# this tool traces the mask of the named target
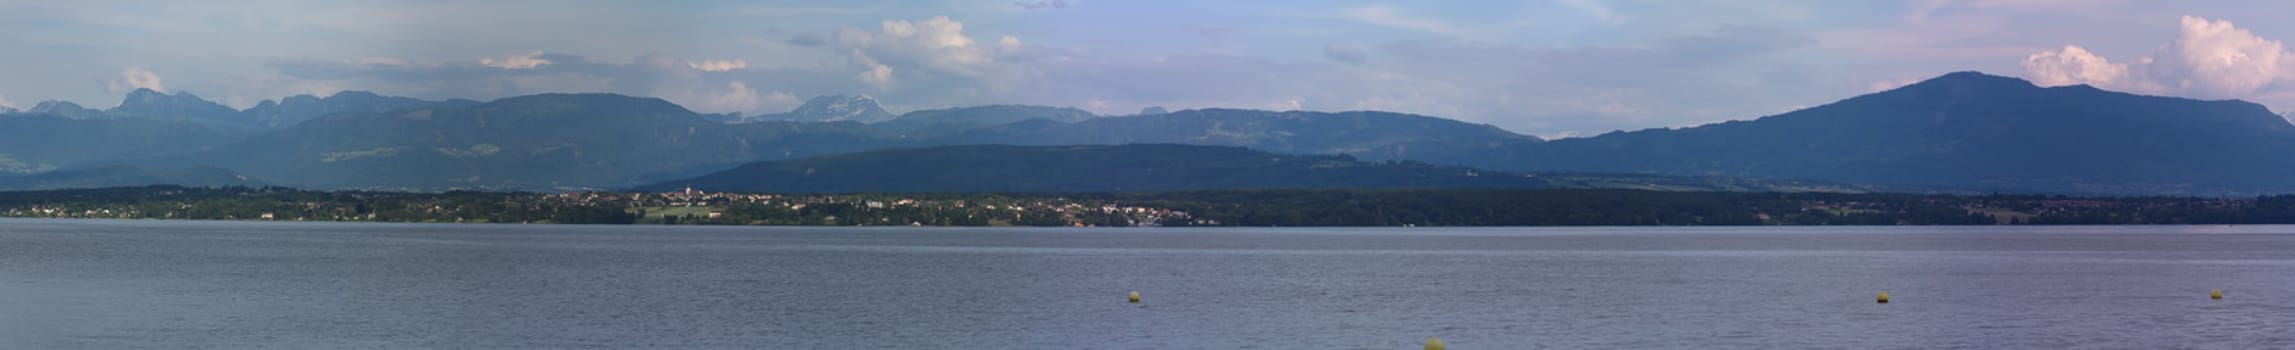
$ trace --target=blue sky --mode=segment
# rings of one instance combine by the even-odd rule
[[[1127,114],[1148,106],[1327,110],[1388,110],[1455,118],[1542,136],[1584,136],[1613,130],[1682,126],[1771,115],[1967,69],[2021,77],[2046,85],[2084,84],[2148,94],[2257,101],[2284,113],[2295,107],[2295,58],[2278,40],[2295,36],[2295,22],[2276,20],[2295,9],[2290,1],[1958,0],[1867,1],[1276,1],[952,0],[888,1],[56,1],[0,0],[0,106],[28,107],[41,100],[68,100],[103,109],[138,86],[193,93],[240,108],[288,95],[360,90],[415,97],[488,99],[541,92],[606,92],[661,97],[703,112],[780,112],[821,94],[870,94],[897,111],[981,104],[1069,105],[1106,114]]]

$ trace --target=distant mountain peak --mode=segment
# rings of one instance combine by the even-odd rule
[[[1988,74],[1983,72],[1970,70],[1971,71],[1957,71],[1948,73],[1941,75],[1933,79],[2017,79],[2015,78]]]
[[[188,92],[179,92],[173,95],[146,88],[134,90],[126,96],[119,105],[101,112],[109,117],[188,121],[216,127],[241,128],[258,126],[254,119],[246,117],[240,110],[207,100]]]
[[[576,107],[596,109],[601,108],[625,108],[685,114],[693,113],[681,106],[659,98],[634,96],[611,93],[545,93],[541,94],[501,98],[481,105],[499,108],[504,107],[529,108]]]
[[[183,91],[172,95],[147,88],[140,88],[127,95],[115,110],[123,110],[135,111],[142,108],[186,108],[211,109],[220,108],[236,112],[236,110],[204,99],[187,91]]]
[[[893,119],[898,116],[885,110],[877,100],[867,94],[851,95],[832,95],[818,96],[810,99],[798,107],[785,113],[759,115],[749,118],[741,118],[742,121],[788,121],[811,122],[833,122],[846,121],[866,123],[875,123]]]
[[[683,119],[704,120],[702,116],[681,106],[659,98],[635,96],[610,93],[547,93],[543,94],[501,98],[493,101],[461,108],[482,111],[514,111],[521,114],[590,118],[602,120],[640,120]]]
[[[146,88],[140,88],[129,92],[115,108],[142,105],[149,105],[166,103],[174,99],[170,96],[161,92]]]
[[[378,98],[383,96],[372,92],[355,90],[343,90],[326,97],[330,99],[343,98]]]
[[[1957,71],[1900,88],[1748,121],[1735,121],[1678,129],[1654,129],[1559,141],[1525,152],[1503,170],[1692,174],[1907,186],[1942,190],[2131,195],[2246,195],[2288,192],[2295,184],[2285,176],[2295,165],[2281,154],[2295,146],[2295,125],[2259,105],[2238,101],[2211,101],[2131,94],[2080,86],[2041,88],[2023,79]]]
[[[1965,87],[1988,88],[2037,89],[2037,85],[2023,79],[2013,77],[1992,75],[1976,71],[1960,71],[1946,74],[1904,87],[1906,88],[1927,87]]]
[[[819,96],[809,100],[804,104],[793,110],[790,114],[822,116],[821,121],[841,121],[861,119],[878,115],[890,116],[873,97],[865,94],[859,95],[827,95]]]
[[[39,102],[29,109],[25,110],[26,113],[45,114],[53,114],[66,117],[75,117],[74,114],[93,111],[70,101],[52,100]]]
[[[457,105],[476,105],[476,101],[454,102],[435,102],[406,97],[380,95],[372,92],[353,90],[341,90],[323,98],[308,93],[289,96],[276,101],[266,100],[243,112],[265,126],[280,127],[296,124],[325,115],[341,113],[376,113],[446,104]]]

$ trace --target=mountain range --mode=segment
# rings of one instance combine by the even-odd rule
[[[766,114],[747,117],[716,118],[717,121],[738,123],[768,121],[823,122],[846,122],[875,123],[890,120],[898,116],[887,111],[872,97],[865,95],[823,95],[808,100],[798,107],[786,113]]]
[[[1143,190],[1218,187],[1281,187],[1243,174],[1305,174],[1290,166],[1306,163],[1347,164],[1349,169],[1441,169],[1435,173],[1523,174],[1543,178],[1521,186],[1774,190],[1787,189],[2224,196],[2295,192],[2295,161],[2279,154],[2295,149],[2295,125],[2255,103],[2133,95],[2081,86],[2041,87],[2013,78],[1961,71],[1895,89],[1772,116],[1691,127],[1614,132],[1591,137],[1545,140],[1485,125],[1427,116],[1373,111],[1329,112],[1153,108],[1129,116],[1103,116],[1072,108],[1000,105],[890,113],[869,96],[820,96],[787,113],[748,116],[700,114],[659,99],[603,94],[544,94],[487,101],[430,101],[357,92],[295,96],[237,111],[186,93],[132,92],[119,106],[99,111],[56,100],[0,115],[0,176],[71,175],[75,169],[111,169],[108,173],[216,174],[215,169],[252,182],[312,188],[577,190],[627,188],[688,178],[724,188],[805,191]],[[1095,169],[1223,169],[1177,179],[1094,175],[1123,181],[1101,183],[1032,181],[1060,186],[1030,188],[976,177]],[[1443,182],[1347,182],[1332,178],[1313,183],[1353,186],[1482,186]],[[850,172],[833,179],[790,177],[797,166]],[[1006,145],[1031,147],[942,147],[956,145]],[[1140,147],[1072,147],[1154,144]]]
[[[1533,177],[1499,173],[1483,174],[1472,168],[1436,166],[1412,162],[1364,162],[1345,155],[1280,155],[1236,147],[1163,144],[1132,144],[1126,145],[1051,146],[970,145],[881,150],[781,161],[754,163],[700,177],[668,181],[638,189],[656,191],[670,191],[688,188],[709,191],[799,193],[898,192],[1007,192],[1050,193],[1193,190],[1245,188],[1393,188],[1416,187],[1468,188],[1536,188],[1549,186]]]
[[[1675,129],[1654,129],[1554,141],[1481,164],[1517,171],[1591,171],[1805,179],[1866,184],[1993,192],[2168,195],[2235,195],[2295,192],[2295,133],[2295,125],[2260,105],[2241,101],[2205,101],[2110,92],[2083,85],[2043,88],[2015,78],[1960,72],[1895,89],[1764,118]]]
[[[127,166],[108,166],[103,167],[63,170],[20,176],[0,176],[0,190],[14,191],[166,185],[197,187],[256,186],[269,185],[224,169],[207,167],[156,169]]]

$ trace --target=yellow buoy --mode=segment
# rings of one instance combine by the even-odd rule
[[[1889,303],[1890,297],[1888,293],[1884,292],[1878,293],[1876,298],[1878,303],[1884,304]]]
[[[1438,338],[1434,337],[1430,337],[1426,342],[1424,346],[1424,350],[1441,350],[1445,349],[1444,343]]]
[[[2211,299],[2223,299],[2223,293],[2221,289],[2213,289],[2210,293]]]
[[[1139,303],[1141,299],[1140,294],[1136,291],[1131,291],[1128,296],[1128,303]]]

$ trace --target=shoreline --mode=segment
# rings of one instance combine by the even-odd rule
[[[1982,195],[1712,192],[1568,189],[1240,190],[1142,193],[1009,194],[997,193],[910,194],[842,194],[569,192],[565,193],[469,192],[434,193],[317,191],[274,188],[195,188],[156,186],[142,187],[0,193],[0,217],[334,222],[701,225],[723,226],[1012,227],[1670,227],[2093,225],[2222,225],[2295,224],[2295,196],[2266,196],[2249,199],[2151,197],[2117,198],[2020,195]]]

